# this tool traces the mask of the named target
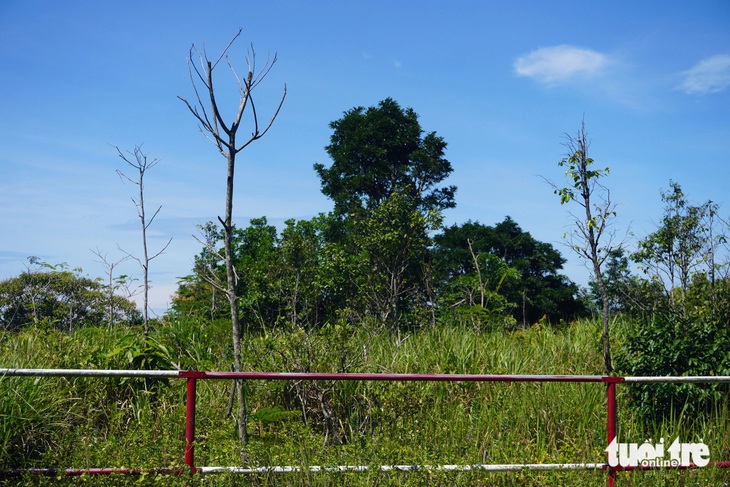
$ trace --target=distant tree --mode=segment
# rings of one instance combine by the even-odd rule
[[[107,319],[110,331],[115,323],[115,298],[119,290],[126,290],[125,298],[131,298],[135,293],[129,288],[132,281],[127,275],[121,275],[114,278],[114,270],[117,266],[130,258],[128,254],[114,262],[108,258],[108,254],[98,249],[92,251],[99,259],[99,263],[103,264],[106,270],[107,283],[106,288],[108,307]]]
[[[264,329],[278,321],[281,313],[279,297],[279,284],[280,280],[278,262],[279,245],[276,227],[269,224],[266,217],[251,219],[247,228],[234,228],[233,244],[234,248],[234,264],[236,268],[244,270],[239,276],[238,285],[239,309],[242,317],[250,328]]]
[[[510,312],[517,306],[508,300],[503,292],[504,286],[519,279],[519,275],[516,269],[509,267],[505,261],[493,254],[487,253],[475,253],[474,248],[474,242],[470,239],[466,239],[472,261],[472,271],[464,274],[452,276],[448,281],[442,283],[437,292],[439,306],[442,310],[442,314],[454,315],[480,328],[487,327],[498,328],[511,328],[517,322]]]
[[[629,312],[632,307],[630,301],[630,290],[633,284],[633,278],[629,266],[629,260],[623,248],[618,248],[610,250],[606,262],[606,266],[603,273],[604,281],[609,298],[609,308],[612,313],[625,312]],[[594,300],[600,305],[602,303],[600,291],[597,283],[593,280],[589,280],[589,287]]]
[[[321,215],[310,220],[287,220],[279,239],[279,249],[280,287],[282,303],[284,308],[284,315],[293,326],[311,328],[321,325],[327,317],[327,303],[330,298],[331,289],[326,286],[324,280],[325,263],[323,226],[326,216]]]
[[[478,279],[474,256],[490,255],[501,260],[509,268],[516,272],[516,279],[507,279],[499,286],[499,294],[505,298],[504,312],[509,314],[523,326],[536,322],[545,315],[551,320],[569,319],[583,312],[581,302],[577,299],[578,287],[560,272],[566,260],[551,245],[534,239],[529,232],[525,232],[509,216],[493,227],[470,221],[460,225],[452,225],[434,236],[434,258],[438,282],[444,285],[455,279],[472,275]]]
[[[276,55],[272,60],[265,63],[261,71],[257,72],[255,63],[256,59],[255,53],[252,48],[247,57],[248,71],[246,77],[240,80],[228,57],[228,50],[241,33],[240,29],[218,58],[214,61],[209,60],[205,51],[201,52],[193,45],[190,50],[188,65],[191,81],[196,96],[193,105],[184,98],[179,97],[197,120],[201,131],[216,147],[227,163],[227,172],[225,218],[218,218],[223,228],[226,277],[226,285],[220,288],[228,297],[232,326],[235,371],[240,371],[242,363],[241,338],[242,329],[239,316],[238,297],[238,276],[234,266],[233,243],[233,232],[234,228],[232,219],[233,205],[234,174],[237,155],[250,144],[264,136],[269,130],[278,114],[286,95],[286,87],[278,105],[267,125],[260,127],[258,115],[253,98],[253,92],[269,73],[276,61]],[[224,57],[237,83],[239,91],[239,104],[232,121],[227,123],[221,114],[213,79],[215,70]],[[238,440],[245,444],[248,439],[246,427],[247,418],[243,388],[238,387]],[[247,107],[250,107],[252,129],[250,135],[239,141],[238,134]],[[200,66],[195,63],[193,57],[198,59]]]
[[[265,217],[252,219],[246,228],[234,228],[233,245],[234,264],[237,269],[245,269],[246,273],[241,273],[238,280],[239,312],[244,320],[268,331],[274,326],[286,322],[296,327],[310,328],[321,325],[329,317],[324,303],[332,301],[333,287],[327,285],[325,274],[330,270],[324,249],[323,225],[328,217],[321,215],[311,220],[287,220],[280,236]],[[216,306],[218,287],[210,284],[211,280],[219,285],[226,276],[220,255],[223,251],[223,232],[211,221],[202,227],[204,248],[196,258],[192,274],[182,279],[172,303],[174,312],[182,315],[210,319],[220,318],[220,309]]]
[[[107,309],[108,299],[103,285],[99,282],[80,275],[80,269],[70,270],[66,264],[51,265],[31,256],[29,269],[16,277],[0,281],[0,326],[6,331],[15,331],[28,326],[37,326],[66,330],[71,333],[80,326],[96,326],[104,322],[106,318],[113,322],[139,323],[139,315],[134,304],[128,300],[115,295],[112,302],[113,315],[109,317]]]
[[[640,265],[646,274],[664,285],[667,297],[671,305],[683,305],[685,296],[689,288],[694,274],[701,271],[707,273],[714,284],[715,267],[714,254],[715,243],[712,232],[711,217],[717,212],[717,207],[710,200],[698,206],[689,204],[679,183],[670,181],[670,191],[660,193],[662,200],[665,204],[664,215],[659,228],[639,242],[638,249],[631,258]]]
[[[178,287],[171,300],[170,315],[181,318],[190,318],[202,321],[230,318],[230,309],[226,299],[221,307],[219,302],[224,293],[221,289],[225,280],[225,260],[222,254],[223,235],[221,230],[214,222],[211,221],[197,225],[200,235],[195,237],[203,246],[201,252],[193,258],[192,274],[183,277],[178,280]]]
[[[429,234],[441,225],[441,214],[436,211],[422,212],[417,209],[417,205],[409,195],[396,190],[364,217],[354,215],[350,217],[351,232],[349,244],[357,263],[352,275],[357,285],[357,296],[362,308],[379,322],[394,327],[400,326],[404,314],[411,310],[417,300],[416,296],[424,291],[424,276],[422,263],[426,261],[431,240]]]
[[[611,355],[609,325],[610,299],[603,274],[603,265],[614,247],[613,238],[614,234],[610,231],[610,224],[616,215],[616,204],[612,201],[609,189],[599,181],[611,171],[608,167],[600,169],[594,167],[594,160],[588,156],[589,142],[584,123],[575,137],[566,134],[568,155],[559,162],[559,166],[566,168],[565,175],[569,182],[569,186],[561,187],[551,183],[562,204],[575,204],[582,209],[582,215],[571,214],[573,221],[573,229],[565,235],[569,244],[579,257],[589,264],[593,280],[597,286],[601,297],[603,330],[602,338],[604,362],[606,373],[611,373],[613,369]]]
[[[147,171],[157,165],[161,161],[157,158],[149,160],[140,145],[125,154],[117,147],[118,156],[126,163],[137,171],[137,176],[134,180],[118,168],[117,172],[122,181],[127,180],[138,187],[138,198],[132,197],[141,225],[142,237],[143,257],[139,258],[130,253],[123,250],[127,255],[138,262],[143,272],[143,308],[144,330],[145,335],[149,335],[149,291],[150,287],[149,274],[149,267],[152,260],[163,254],[171,242],[172,238],[154,255],[149,255],[148,248],[147,231],[161,209],[160,205],[149,219],[146,214],[144,184],[144,177]]]
[[[709,200],[699,205],[690,204],[679,184],[671,181],[669,190],[660,193],[664,204],[664,214],[657,229],[639,241],[638,249],[631,257],[645,273],[646,278],[632,280],[637,284],[631,289],[632,303],[640,303],[646,319],[632,321],[617,355],[617,367],[623,375],[659,376],[708,375],[727,375],[730,371],[730,327],[730,279],[723,274],[728,263],[722,261],[721,249],[726,242],[718,213],[718,205]],[[720,384],[647,384],[640,387],[631,387],[628,392],[638,414],[649,424],[655,424],[658,418],[680,411],[689,416],[710,413],[718,402],[727,399],[728,387]]]

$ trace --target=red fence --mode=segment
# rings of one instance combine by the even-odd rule
[[[730,383],[730,376],[674,377],[628,377],[573,375],[491,375],[445,374],[324,373],[228,372],[176,371],[107,370],[55,369],[0,369],[0,376],[59,377],[123,377],[146,378],[185,378],[187,383],[186,406],[186,427],[185,468],[154,468],[148,469],[126,468],[48,469],[29,469],[9,471],[5,474],[20,474],[27,473],[43,475],[124,474],[158,473],[163,474],[204,474],[222,472],[244,473],[301,471],[300,467],[260,467],[254,468],[232,467],[200,467],[195,465],[194,457],[195,437],[196,389],[197,380],[318,380],[349,381],[414,381],[459,382],[541,382],[606,383],[606,408],[607,446],[616,438],[617,419],[616,398],[616,385],[622,383]],[[487,471],[578,469],[600,469],[608,472],[608,485],[613,486],[617,470],[668,468],[664,466],[611,467],[608,463],[573,463],[566,464],[451,465],[394,465],[376,467],[383,471],[428,469],[446,471],[482,470]],[[369,466],[340,466],[336,467],[308,467],[309,471],[367,471]],[[711,463],[715,467],[730,468],[730,461]],[[689,465],[680,468],[691,468],[696,465]]]

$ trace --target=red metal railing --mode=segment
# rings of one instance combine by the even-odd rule
[[[26,473],[42,475],[125,474],[157,473],[170,474],[231,472],[238,473],[273,472],[285,472],[300,471],[300,467],[267,467],[251,468],[229,467],[196,467],[194,459],[196,400],[197,380],[308,380],[365,381],[507,382],[539,382],[606,383],[607,446],[615,439],[617,434],[616,383],[730,383],[730,376],[676,377],[629,377],[574,375],[483,375],[461,374],[398,374],[376,373],[302,373],[170,371],[114,370],[49,369],[0,369],[0,376],[58,376],[164,378],[186,378],[186,427],[185,468],[154,468],[146,469],[124,468],[48,469],[28,469],[5,472],[13,474]],[[627,467],[612,467],[605,463],[577,463],[570,464],[458,465],[424,466],[403,465],[381,466],[380,470],[416,470],[420,469],[449,470],[471,470],[504,471],[526,469],[540,470],[557,469],[600,469],[608,471],[608,485],[613,487],[617,470],[660,468],[647,466]],[[367,466],[342,466],[338,467],[308,467],[313,471],[367,471]],[[730,462],[712,462],[715,467],[730,468]]]

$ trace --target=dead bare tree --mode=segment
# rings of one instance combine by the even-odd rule
[[[114,280],[114,270],[117,266],[130,258],[130,256],[126,255],[116,261],[112,261],[108,258],[108,254],[98,249],[91,251],[99,258],[98,262],[105,266],[108,281],[107,286],[107,297],[108,315],[107,319],[110,332],[114,325],[114,320],[115,316],[114,309],[115,305],[114,298],[117,290],[125,287],[128,281],[127,276],[121,276]],[[124,297],[131,297],[135,294],[133,291]]]
[[[120,248],[122,252],[138,262],[143,271],[143,306],[144,332],[147,336],[149,332],[149,266],[151,261],[163,253],[172,241],[171,237],[160,251],[150,257],[148,251],[147,230],[163,206],[158,207],[151,218],[147,219],[144,196],[144,178],[146,171],[154,167],[161,161],[156,158],[150,161],[140,145],[135,147],[133,151],[122,152],[119,148],[115,146],[120,158],[130,166],[138,171],[137,179],[133,179],[117,168],[117,173],[123,181],[126,180],[137,186],[139,190],[138,198],[132,197],[132,201],[137,209],[138,216],[140,219],[142,231],[143,258],[139,258]]]
[[[241,80],[228,57],[228,51],[243,30],[239,30],[215,61],[209,59],[205,50],[201,53],[194,44],[190,48],[188,66],[191,82],[196,97],[192,104],[182,97],[177,97],[183,102],[198,121],[200,130],[217,148],[220,153],[227,161],[227,174],[225,218],[217,217],[223,227],[227,285],[225,290],[229,303],[231,313],[234,355],[234,371],[240,371],[242,366],[241,335],[246,325],[241,326],[238,310],[237,275],[233,260],[233,226],[232,217],[235,163],[237,154],[253,142],[264,136],[272,125],[282,107],[286,94],[285,84],[283,94],[273,115],[266,126],[260,127],[257,113],[252,94],[254,90],[267,76],[278,59],[275,54],[273,59],[268,59],[260,71],[256,70],[256,56],[252,46],[247,53],[247,75]],[[237,83],[239,90],[239,104],[233,120],[227,125],[220,112],[213,79],[215,69],[224,58]],[[247,418],[244,393],[240,383],[238,389],[238,438],[243,443],[247,442]],[[244,113],[250,105],[252,129],[250,135],[239,142],[237,137]]]

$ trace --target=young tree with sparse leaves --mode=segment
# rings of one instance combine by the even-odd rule
[[[610,223],[616,216],[616,204],[612,201],[609,189],[599,181],[611,172],[609,168],[595,168],[593,159],[589,157],[588,150],[590,145],[584,123],[576,136],[566,135],[568,155],[559,162],[559,166],[566,168],[565,175],[569,182],[569,186],[559,187],[552,183],[555,193],[560,196],[561,204],[574,204],[581,208],[581,214],[577,215],[572,213],[573,229],[565,235],[569,244],[579,257],[589,264],[593,279],[598,288],[602,300],[603,351],[605,370],[610,374],[613,370],[611,355],[609,324],[610,299],[603,273],[603,265],[614,247],[613,242],[614,233],[610,231]]]

